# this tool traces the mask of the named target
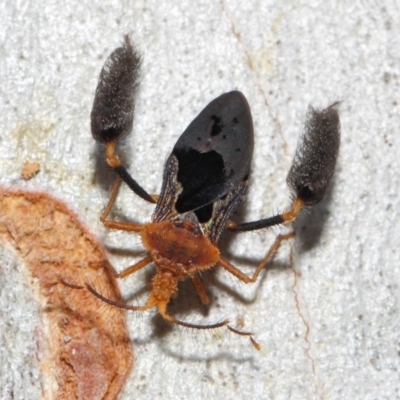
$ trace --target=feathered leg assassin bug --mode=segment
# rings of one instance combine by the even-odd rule
[[[106,227],[139,233],[149,255],[119,274],[122,279],[154,262],[156,266],[156,272],[151,282],[151,290],[147,302],[141,306],[133,306],[109,300],[89,286],[89,290],[99,298],[110,304],[132,310],[145,310],[155,307],[165,320],[186,327],[200,329],[210,329],[226,326],[233,332],[252,337],[250,333],[238,331],[228,326],[228,320],[206,326],[183,322],[168,313],[167,308],[170,299],[177,294],[178,281],[190,278],[202,303],[207,304],[209,300],[200,277],[202,271],[220,266],[245,283],[255,282],[260,272],[275,253],[281,242],[293,236],[289,234],[279,236],[250,278],[221,255],[217,245],[223,231],[245,232],[266,228],[295,220],[301,210],[322,200],[334,170],[340,141],[340,126],[336,103],[321,111],[309,110],[304,133],[298,145],[292,166],[288,174],[287,181],[295,196],[291,206],[287,211],[271,217],[252,222],[237,224],[228,219],[244,197],[247,187],[253,148],[253,126],[250,108],[244,95],[237,91],[222,94],[207,105],[180,136],[165,164],[162,188],[159,196],[148,194],[130,175],[122,164],[116,152],[118,140],[132,131],[135,89],[137,85],[140,59],[126,35],[124,44],[110,55],[101,72],[91,115],[91,128],[94,139],[104,144],[108,165],[115,170],[119,177],[114,185],[108,204],[100,219]],[[108,215],[114,203],[121,180],[125,182],[136,195],[151,203],[157,203],[150,223],[142,224],[109,220]],[[258,346],[251,337],[254,346]]]

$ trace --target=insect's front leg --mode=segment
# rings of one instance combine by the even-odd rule
[[[140,224],[129,222],[124,222],[112,220],[107,219],[108,216],[116,199],[121,182],[121,178],[117,178],[113,186],[108,203],[100,218],[101,221],[107,228],[127,231],[136,232],[140,232],[143,226],[144,225]]]

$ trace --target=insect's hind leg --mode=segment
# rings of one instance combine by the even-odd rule
[[[293,222],[304,207],[311,207],[320,202],[323,198],[333,174],[339,149],[340,137],[340,122],[337,108],[339,103],[335,102],[327,108],[319,111],[310,108],[303,133],[298,143],[294,158],[286,180],[294,195],[294,200],[289,210],[271,217],[255,221],[237,224],[231,221],[227,222],[226,229],[231,231],[242,232],[258,230],[289,222]]]
[[[105,145],[107,164],[116,171],[119,176],[130,188],[134,193],[143,199],[151,203],[156,203],[155,199],[144,189],[136,182],[122,164],[120,158],[115,152],[118,141],[131,133],[133,124],[135,90],[138,85],[139,73],[141,61],[140,56],[131,44],[129,36],[125,36],[122,46],[113,51],[106,61],[101,71],[97,87],[91,114],[91,129],[93,138],[97,141]]]
[[[108,165],[117,173],[119,178],[126,183],[133,192],[144,200],[150,203],[156,203],[158,196],[151,195],[137,183],[138,182],[134,179],[132,177],[126,169],[121,163],[120,158],[115,153],[116,143],[115,139],[114,141],[106,142],[106,160]]]

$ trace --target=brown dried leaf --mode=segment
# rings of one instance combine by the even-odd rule
[[[88,283],[94,285],[99,291],[112,300],[121,301],[120,293],[114,277],[115,275],[100,244],[81,224],[75,214],[68,209],[65,204],[46,194],[0,189],[0,241],[9,241],[19,253],[28,269],[27,273],[33,278],[34,292],[39,292],[39,302],[43,311],[42,318],[43,326],[39,327],[47,341],[39,345],[43,354],[39,355],[43,374],[45,398],[68,399],[115,399],[131,369],[133,358],[132,350],[126,326],[124,310],[106,304],[88,292],[86,288],[78,289]]]

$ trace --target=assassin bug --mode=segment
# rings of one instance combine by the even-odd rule
[[[293,163],[287,177],[287,182],[294,194],[294,200],[288,210],[272,217],[251,222],[238,224],[230,220],[232,214],[244,197],[247,188],[253,149],[253,126],[250,108],[244,95],[237,91],[222,94],[207,105],[180,136],[165,164],[161,194],[157,196],[148,194],[131,176],[121,162],[116,152],[118,141],[132,130],[135,90],[137,86],[140,59],[126,35],[124,43],[109,56],[100,74],[91,115],[91,128],[94,139],[104,144],[107,163],[119,176],[113,187],[107,206],[100,219],[107,228],[138,232],[149,255],[117,275],[122,278],[134,273],[152,263],[156,264],[156,272],[152,279],[150,296],[143,306],[133,306],[113,301],[106,298],[88,284],[88,289],[99,298],[110,304],[132,310],[142,311],[157,307],[159,313],[167,321],[186,327],[200,329],[211,329],[226,326],[236,334],[252,336],[247,332],[241,332],[228,326],[228,320],[208,325],[198,325],[181,321],[168,313],[167,308],[169,302],[177,293],[179,281],[190,278],[202,303],[207,304],[209,300],[201,279],[201,273],[219,265],[245,283],[255,282],[260,272],[274,254],[282,241],[293,237],[293,233],[278,236],[272,247],[256,269],[252,277],[247,276],[221,255],[217,245],[223,230],[238,232],[252,231],[294,221],[304,207],[312,206],[322,200],[334,170],[339,146],[340,126],[336,103],[321,111],[309,110],[304,133],[297,148]],[[125,182],[135,194],[148,202],[157,204],[150,223],[142,224],[109,220],[108,216],[113,205],[121,181]]]

